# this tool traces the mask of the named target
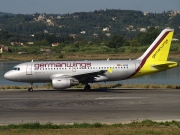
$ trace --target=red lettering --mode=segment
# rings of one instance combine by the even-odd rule
[[[87,63],[87,67],[91,67],[91,63]]]
[[[82,68],[91,67],[91,63],[78,63],[73,62],[69,63],[42,63],[34,64],[34,68],[39,69],[39,68],[52,67],[50,68],[55,67],[81,67]]]
[[[38,67],[43,68],[44,66],[44,64],[42,63],[38,65],[40,66]]]
[[[62,64],[60,63],[56,63],[56,67],[62,67]]]
[[[73,63],[67,63],[67,67],[73,67],[74,62],[73,64],[71,64]]]
[[[39,64],[34,64],[35,69],[39,69]]]

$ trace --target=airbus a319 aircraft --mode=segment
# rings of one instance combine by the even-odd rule
[[[81,84],[79,83],[85,84],[84,90],[91,90],[89,83],[100,82],[123,80],[133,78],[139,77],[173,68],[178,66],[178,62],[168,61],[167,60],[174,31],[173,29],[164,29],[160,34],[145,52],[142,56],[137,59],[133,60],[105,60],[83,61],[46,61],[28,62],[17,65],[10,71],[6,72],[4,76],[8,80],[20,82],[26,82],[30,83],[28,91],[33,91],[33,83],[46,82],[52,82],[53,88],[56,89],[65,89],[71,87],[71,86]]]

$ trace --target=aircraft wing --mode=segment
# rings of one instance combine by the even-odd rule
[[[88,73],[85,73],[74,75],[71,77],[78,79],[76,80],[80,80],[78,81],[82,83],[88,82],[92,82],[91,81],[93,82],[95,77],[97,77],[104,74],[107,70],[100,70],[100,71]]]
[[[51,76],[51,79],[60,77],[67,78],[74,78],[78,80],[78,81],[82,83],[85,82],[91,82],[92,81],[93,83],[94,78],[104,74],[104,73],[108,71],[106,70],[102,70],[94,72],[80,73],[72,75],[68,74],[70,75],[64,74],[55,74]]]
[[[72,76],[74,77],[85,76],[83,75],[87,76],[85,75],[94,76],[95,76],[104,74],[107,70],[99,70],[101,71],[93,72],[85,73],[74,75]]]

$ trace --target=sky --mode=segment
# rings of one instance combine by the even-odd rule
[[[78,12],[88,12],[98,10],[112,9],[131,10],[136,10],[145,12],[160,13],[171,10],[176,11],[180,10],[180,0],[0,0],[0,11],[2,12],[18,14],[26,14],[43,13],[52,14],[50,13],[57,14],[64,14]]]

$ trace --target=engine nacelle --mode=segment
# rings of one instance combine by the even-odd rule
[[[74,85],[78,85],[79,83],[79,81],[74,79],[68,78],[56,78],[52,79],[52,84],[54,89],[65,89],[70,87]]]

